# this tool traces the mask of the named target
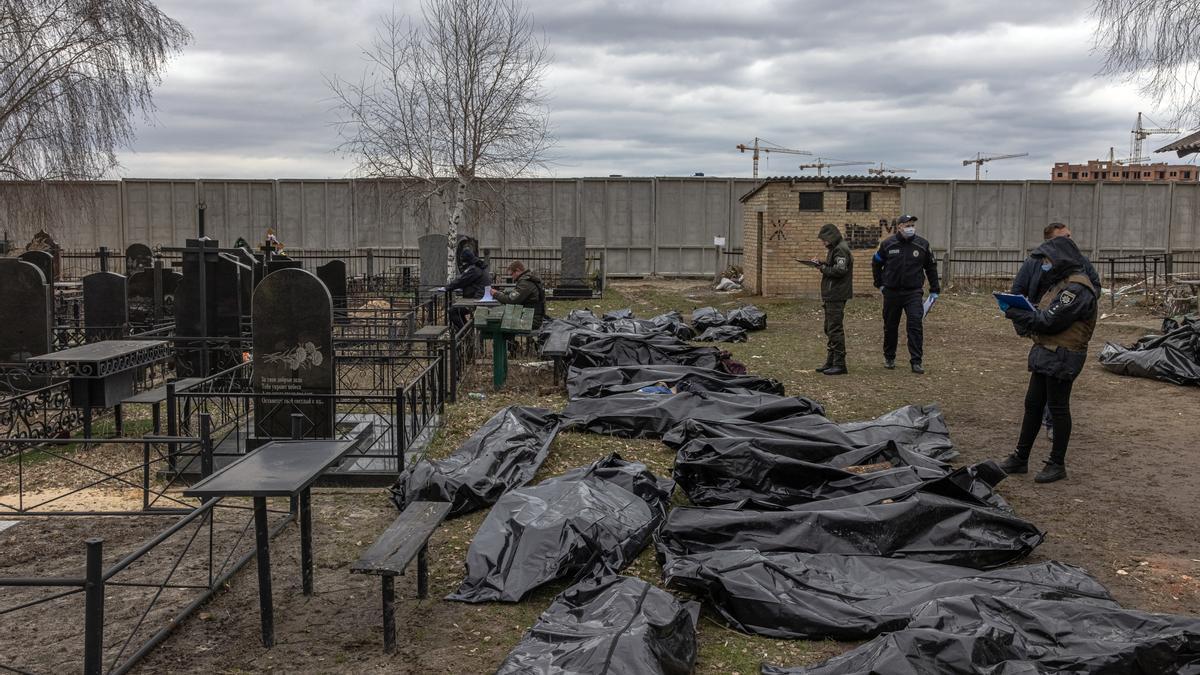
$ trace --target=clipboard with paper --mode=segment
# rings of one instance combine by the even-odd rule
[[[1036,311],[1036,309],[1028,298],[1020,294],[993,292],[993,294],[1001,311],[1006,311],[1010,307],[1015,307],[1025,309],[1029,311]]]

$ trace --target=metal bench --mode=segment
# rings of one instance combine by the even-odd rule
[[[158,387],[140,392],[121,401],[121,405],[136,404],[143,404],[152,405],[152,412],[153,434],[161,434],[161,416],[160,405],[167,399],[167,384]],[[180,392],[202,381],[202,378],[183,378],[173,382],[176,391]]]
[[[451,504],[444,502],[420,502],[412,502],[392,523],[366,552],[351,567],[351,573],[378,575],[381,579],[383,623],[385,652],[391,653],[395,648],[394,577],[403,574],[413,559],[417,559],[417,597],[422,600],[427,596],[428,576],[427,554],[428,540],[450,511]]]

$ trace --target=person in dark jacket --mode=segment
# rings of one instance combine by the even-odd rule
[[[917,235],[915,230],[916,216],[904,215],[898,219],[896,233],[884,240],[872,260],[872,270],[875,287],[883,289],[884,346],[885,368],[894,369],[898,338],[898,330],[901,311],[906,315],[907,340],[912,372],[923,375],[923,288],[927,278],[931,297],[935,298],[941,293],[935,257],[928,241]]]
[[[460,274],[443,288],[452,297],[455,290],[461,290],[463,299],[478,299],[483,297],[485,287],[491,283],[487,262],[476,257],[470,249],[463,249],[460,258]],[[466,308],[452,308],[450,312],[451,324],[456,332],[464,325],[471,315],[471,310]]]
[[[1044,468],[1034,477],[1037,483],[1048,483],[1066,478],[1065,457],[1072,429],[1072,420],[1069,403],[1073,383],[1082,370],[1086,359],[1088,343],[1094,331],[1098,308],[1096,289],[1083,270],[1083,256],[1069,237],[1057,237],[1044,242],[1033,254],[1038,259],[1047,290],[1043,293],[1035,311],[1007,306],[1004,313],[1022,334],[1034,341],[1028,357],[1028,368],[1031,374],[1025,400],[1024,416],[1015,452],[999,464],[1008,474],[1025,473],[1032,446],[1038,434],[1044,407],[1048,406],[1052,413],[1054,430],[1051,454]]]
[[[812,260],[822,274],[821,292],[824,314],[824,332],[827,338],[827,355],[824,365],[816,370],[826,375],[842,375],[847,373],[845,330],[843,326],[845,304],[853,296],[852,281],[853,259],[848,245],[836,225],[827,223],[821,227],[818,236],[828,250],[826,261]]]
[[[545,317],[545,292],[542,280],[535,274],[526,268],[521,261],[513,261],[508,267],[507,272],[514,285],[514,289],[504,292],[495,294],[496,300],[503,304],[515,304],[535,308],[533,329],[539,329]]]
[[[1023,263],[1013,281],[1010,293],[1027,296],[1036,307],[1047,288],[1042,282],[1044,260],[1031,254]],[[1044,228],[1043,233],[1044,241],[1057,237],[1071,238],[1071,232],[1068,226],[1060,222],[1053,222]],[[1084,273],[1089,277],[1098,298],[1102,289],[1100,277],[1086,256],[1081,253]],[[1046,428],[1049,440],[1053,441],[1053,418],[1047,406],[1043,416],[1043,424]]]
[[[1027,296],[1035,306],[1039,302],[1041,294],[1047,289],[1041,283],[1042,277],[1041,260],[1031,254],[1023,263],[1013,281],[1010,293]],[[1044,241],[1057,237],[1064,237],[1071,238],[1071,232],[1068,226],[1059,222],[1049,224],[1043,231]],[[1101,289],[1101,279],[1088,258],[1081,253],[1081,257],[1084,273],[1088,276],[1099,297]]]

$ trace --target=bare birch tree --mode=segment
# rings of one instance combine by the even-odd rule
[[[1139,84],[1143,93],[1160,106],[1172,111],[1176,123],[1189,126],[1200,126],[1200,3],[1196,0],[1094,0],[1092,12],[1098,23],[1094,37],[1096,50],[1104,56],[1103,74],[1119,76]]]
[[[470,190],[477,179],[507,179],[525,174],[541,164],[551,143],[541,82],[549,63],[548,46],[519,0],[424,0],[419,23],[393,13],[381,17],[373,44],[364,49],[365,71],[356,82],[333,76],[326,80],[333,93],[341,141],[338,150],[357,161],[358,172],[370,177],[396,177],[409,179],[423,202],[436,197],[446,203],[447,269],[453,277],[456,239],[466,213]]]
[[[116,166],[116,150],[133,140],[133,115],[153,111],[152,93],[169,58],[190,41],[190,32],[146,0],[0,0],[0,179],[95,179]]]

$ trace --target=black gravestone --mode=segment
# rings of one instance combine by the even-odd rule
[[[317,267],[317,276],[324,283],[330,294],[333,302],[335,319],[338,323],[344,323],[347,319],[346,310],[347,281],[345,261],[340,260],[333,260],[323,265]]]
[[[44,274],[35,264],[19,260],[6,259],[0,261],[0,335],[0,362],[21,362],[30,357],[43,355],[51,352],[53,294]]]
[[[560,280],[555,289],[555,297],[591,297],[591,290],[585,282],[586,272],[586,237],[561,237]]]
[[[332,396],[336,391],[333,350],[333,324],[332,301],[328,289],[315,275],[300,269],[284,269],[268,275],[254,290],[252,315],[253,347],[253,388],[255,392],[255,437],[261,440],[291,437],[291,413],[301,413],[305,419],[303,432],[305,438],[332,438],[334,433],[334,408]]]
[[[82,278],[85,327],[85,337],[88,342],[111,339],[118,339],[127,335],[128,317],[128,309],[127,280],[125,276],[110,272],[97,272]]]
[[[303,269],[302,261],[294,260],[287,256],[281,254],[271,255],[270,259],[266,264],[266,275],[282,269]]]
[[[242,359],[242,347],[240,343],[243,289],[242,274],[252,275],[252,271],[239,263],[234,257],[220,254],[217,240],[202,238],[188,240],[183,254],[183,277],[177,288],[175,296],[176,337],[196,339],[177,342],[176,369],[179,377],[204,377],[237,365]]]
[[[430,234],[422,236],[418,239],[420,254],[420,290],[422,294],[428,293],[433,288],[445,286],[447,282],[447,237],[443,234]]]
[[[150,269],[153,265],[153,252],[147,245],[139,243],[135,243],[128,246],[125,251],[126,261],[126,275],[131,275],[141,270]]]
[[[54,273],[54,257],[50,252],[39,250],[29,250],[19,255],[18,259],[32,264],[38,267],[42,272],[47,284],[53,284],[55,278]]]
[[[128,314],[130,323],[143,326],[153,323],[155,319],[155,269],[151,268],[131,274],[127,280]],[[174,297],[182,276],[173,270],[163,269],[158,271],[161,279],[161,316],[168,319],[174,317]]]

